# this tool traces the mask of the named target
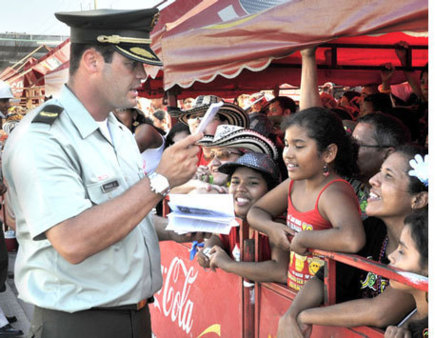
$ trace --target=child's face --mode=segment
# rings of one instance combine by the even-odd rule
[[[235,215],[241,218],[245,218],[250,207],[261,197],[268,191],[267,182],[260,173],[252,169],[245,167],[240,167],[236,169],[231,177],[229,191],[234,197]]]
[[[420,267],[420,254],[413,239],[411,235],[411,231],[409,226],[405,226],[401,233],[399,244],[395,251],[388,256],[390,262],[390,266],[402,269],[406,271],[413,272],[418,274],[427,276],[427,267]],[[399,289],[409,289],[412,287],[409,287],[396,281],[390,280],[391,287]]]
[[[408,191],[409,182],[409,177],[407,173],[408,167],[406,156],[398,152],[394,152],[384,162],[379,172],[369,180],[371,186],[370,195],[367,201],[368,202],[366,210],[367,215],[379,217],[385,219],[393,217],[404,217],[412,211],[412,202],[413,196]]]
[[[288,171],[289,178],[296,180],[307,179],[313,178],[317,176],[322,176],[322,169],[324,164],[323,160],[319,157],[316,141],[308,136],[305,129],[297,125],[293,125],[286,129],[284,141],[285,141],[285,146],[283,152],[283,158]]]

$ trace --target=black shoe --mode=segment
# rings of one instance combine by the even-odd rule
[[[9,324],[7,324],[7,325],[0,328],[0,338],[13,337],[23,336],[23,332],[21,330],[15,329]]]
[[[17,322],[17,318],[14,316],[6,316],[6,318],[10,324],[16,322]]]

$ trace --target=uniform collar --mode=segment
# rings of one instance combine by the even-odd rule
[[[80,101],[67,85],[63,85],[59,99],[65,109],[64,113],[68,115],[79,132],[83,139],[87,137],[95,131],[99,127],[89,112]]]

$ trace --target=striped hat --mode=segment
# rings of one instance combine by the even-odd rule
[[[222,99],[216,96],[212,95],[202,95],[197,97],[193,108],[189,110],[179,112],[178,119],[185,124],[188,125],[188,120],[192,118],[203,117],[206,112],[211,104],[223,101]],[[220,108],[217,114],[223,119],[227,120],[227,124],[238,126],[245,128],[249,127],[249,118],[246,112],[240,107],[234,104],[228,103],[225,102]],[[173,114],[170,115],[174,116]]]
[[[198,145],[209,147],[234,147],[247,149],[253,152],[268,154],[272,159],[276,160],[278,157],[278,152],[276,147],[270,139],[255,131],[237,126],[233,125],[219,125],[214,136],[204,136],[198,143]]]

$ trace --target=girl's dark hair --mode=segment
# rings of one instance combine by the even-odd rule
[[[182,132],[187,132],[189,135],[190,133],[189,127],[185,124],[180,122],[177,122],[170,130],[167,135],[165,141],[165,145],[164,147],[165,149],[170,146],[174,144],[174,142],[173,140],[176,134]]]
[[[346,132],[341,120],[336,114],[325,108],[319,107],[313,107],[301,111],[296,114],[293,114],[285,118],[280,129],[285,130],[291,126],[296,125],[306,129],[309,137],[315,140],[319,156],[325,151],[330,144],[336,144],[338,148],[337,154],[333,164],[334,168],[338,175],[345,177],[350,177],[354,175],[359,171],[356,163],[358,152],[358,148],[356,144]]]
[[[410,178],[410,182],[408,188],[408,192],[411,194],[416,194],[424,191],[428,191],[428,187],[425,186],[416,176],[411,176],[407,173],[412,169],[409,163],[410,159],[414,159],[415,155],[420,154],[423,158],[427,154],[427,150],[423,147],[418,145],[412,144],[403,145],[398,147],[395,151],[402,154],[406,158],[407,166],[406,172]]]
[[[406,217],[404,221],[405,225],[409,227],[412,239],[414,240],[415,246],[418,251],[420,255],[420,259],[419,263],[421,268],[427,269],[428,265],[428,213],[427,209],[423,209],[416,211]]]

